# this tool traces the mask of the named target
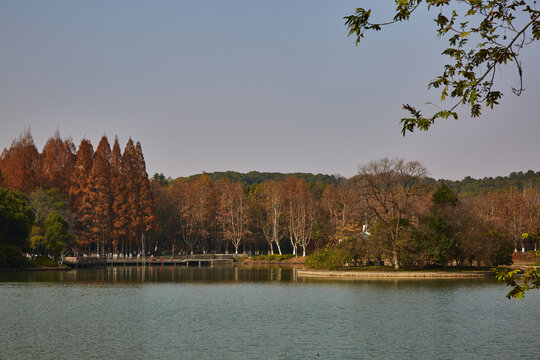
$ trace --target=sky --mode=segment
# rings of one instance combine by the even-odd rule
[[[343,17],[352,13],[356,7],[372,8],[376,18],[385,19],[392,16],[392,2],[349,0],[212,0],[190,1],[0,0],[0,149],[8,146],[25,128],[30,128],[39,151],[58,128],[63,137],[71,136],[77,145],[84,136],[96,146],[104,133],[111,141],[117,134],[123,147],[129,137],[141,142],[149,174],[160,172],[173,178],[207,171],[250,171],[309,172],[353,176],[361,164],[388,156],[421,161],[434,178],[455,179],[507,175],[512,171],[540,170],[540,120],[537,109],[540,98],[540,46],[538,42],[522,51],[526,91],[518,98],[509,89],[517,84],[516,70],[510,67],[497,72],[498,86],[504,94],[501,105],[472,120],[463,109],[458,120],[440,120],[428,131],[401,136],[399,119],[407,114],[400,108],[405,102],[430,112],[437,109],[424,103],[439,100],[440,92],[427,90],[427,83],[441,72],[446,59],[439,54],[447,47],[447,41],[436,37],[433,13],[421,12],[410,22],[396,25],[368,35],[358,46],[348,37]]]

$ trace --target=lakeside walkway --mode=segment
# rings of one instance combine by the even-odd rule
[[[375,280],[386,279],[455,279],[492,277],[493,273],[489,271],[467,272],[455,272],[433,271],[341,271],[319,270],[298,269],[298,277],[327,278],[350,280],[367,280],[371,279]]]

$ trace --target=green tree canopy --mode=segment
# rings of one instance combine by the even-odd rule
[[[64,218],[68,217],[68,203],[67,196],[55,188],[45,190],[41,188],[37,188],[30,196],[31,205],[34,210],[36,216],[35,220],[38,225],[42,225],[50,214],[54,212],[61,214]]]
[[[442,181],[438,189],[432,196],[432,204],[440,206],[456,206],[458,201],[457,195]]]
[[[53,212],[47,217],[44,223],[45,233],[45,250],[56,258],[57,260],[63,252],[68,246],[72,246],[74,243],[74,239],[73,235],[69,233],[69,225],[60,214]]]
[[[30,229],[34,221],[34,213],[26,196],[22,192],[0,188],[0,245],[4,245],[15,246],[22,249],[27,247],[27,241]]]

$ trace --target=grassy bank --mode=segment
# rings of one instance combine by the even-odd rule
[[[293,265],[303,265],[305,258],[301,257],[297,257],[290,254],[284,254],[282,255],[276,254],[272,255],[260,255],[248,257],[249,256],[239,256],[234,258],[235,263],[246,265],[260,265],[270,264]]]

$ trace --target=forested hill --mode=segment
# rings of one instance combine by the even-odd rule
[[[487,177],[480,179],[475,179],[468,176],[461,180],[442,180],[429,179],[429,182],[436,188],[438,181],[444,181],[452,190],[461,195],[474,195],[481,194],[489,190],[497,190],[512,187],[521,190],[528,187],[540,188],[540,172],[530,170],[526,172],[512,172],[509,176]],[[289,176],[305,179],[308,183],[337,184],[338,178],[332,175],[305,173],[294,173],[264,172],[253,171],[246,173],[242,173],[234,171],[228,171],[224,172],[218,172],[206,173],[213,181],[228,177],[231,181],[240,182],[246,185],[258,184],[268,180],[282,180]],[[166,183],[171,181],[162,174],[155,174],[153,178],[159,182]],[[188,177],[192,179],[199,177],[202,174],[199,174]]]
[[[540,171],[535,173],[532,169],[526,172],[512,172],[509,176],[487,177],[480,179],[475,179],[468,176],[461,180],[456,181],[448,180],[444,180],[450,188],[458,194],[463,195],[474,195],[481,194],[489,190],[496,190],[511,187],[521,190],[529,187],[540,188]]]
[[[243,183],[245,185],[251,185],[261,183],[268,180],[282,180],[289,176],[293,176],[297,178],[301,178],[305,180],[309,183],[316,183],[331,184],[337,182],[337,177],[330,175],[306,173],[288,173],[251,171],[247,173],[243,173],[232,171],[227,171],[225,172],[220,172],[204,173],[207,175],[214,181],[224,178],[229,178],[231,181]],[[190,178],[195,178],[201,176],[200,174],[190,176]]]

